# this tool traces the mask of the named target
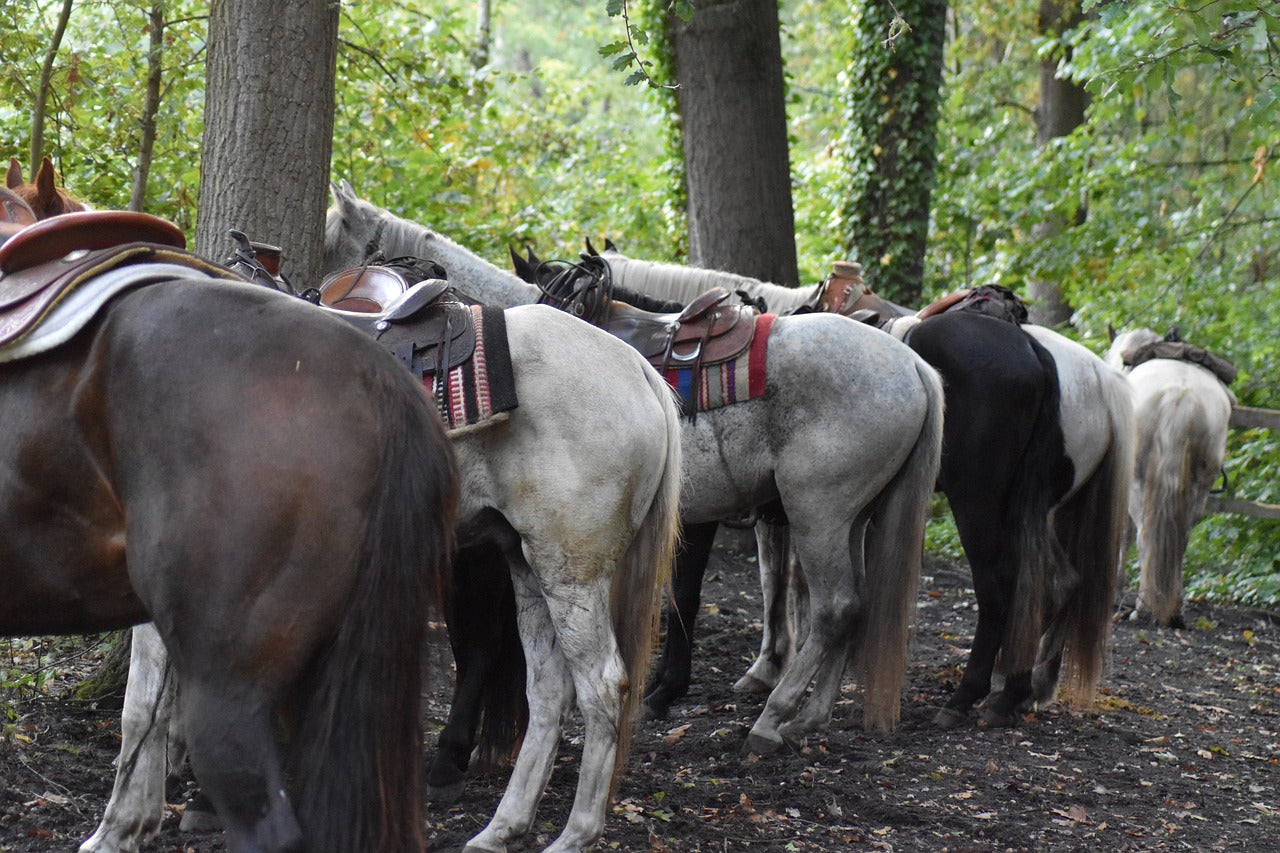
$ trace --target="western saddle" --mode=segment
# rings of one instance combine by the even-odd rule
[[[663,373],[672,368],[699,368],[731,360],[742,354],[752,342],[758,311],[751,305],[725,304],[731,295],[724,287],[716,287],[699,296],[678,312],[658,313],[642,310],[617,299],[607,261],[599,256],[585,256],[580,263],[557,265],[542,264],[538,275],[543,295],[541,301],[569,312],[607,331],[635,348],[656,368]]]
[[[175,263],[226,278],[226,271],[185,251],[185,236],[174,224],[148,214],[128,211],[88,211],[65,214],[27,224],[20,208],[14,220],[11,205],[0,205],[9,219],[0,223],[0,339],[0,345],[9,345],[26,336],[68,292],[106,271],[131,264],[155,262]]]

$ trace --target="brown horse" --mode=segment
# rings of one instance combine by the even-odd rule
[[[0,348],[0,417],[6,425],[0,467],[0,635],[95,632],[153,620],[171,655],[193,766],[227,826],[231,849],[256,851],[337,850],[418,851],[422,849],[420,690],[426,613],[439,604],[451,548],[457,484],[451,449],[420,385],[377,342],[298,299],[222,278],[216,268],[182,252],[174,243],[144,243],[142,259],[92,272],[51,310],[44,327],[79,329],[42,349],[37,326],[19,350]],[[74,240],[96,214],[79,213],[31,225],[0,247],[0,292],[30,277],[47,239]],[[76,320],[69,312],[109,285],[97,313]],[[286,750],[276,740],[279,724],[288,734]]]
[[[25,180],[21,165],[16,157],[11,157],[6,176],[6,186],[31,207],[37,219],[42,219],[66,213],[85,211],[87,207],[66,190],[55,185],[55,170],[50,158],[44,157],[38,170],[30,183]]]

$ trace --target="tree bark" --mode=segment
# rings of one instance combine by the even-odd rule
[[[144,109],[141,119],[141,131],[138,157],[131,190],[129,210],[145,211],[147,186],[157,130],[156,118],[161,100],[165,21],[164,16],[165,2],[155,2],[149,12],[149,31],[148,71]]]
[[[677,97],[686,173],[691,264],[734,272],[785,285],[798,285],[798,278],[777,0],[698,0],[691,21],[683,22],[672,15],[668,30],[678,88]]]
[[[289,4],[290,14],[279,14],[279,5],[269,0],[212,0],[209,24],[205,118],[195,250],[211,258],[225,257],[230,247],[228,229],[241,229],[254,240],[282,246],[285,257],[285,273],[296,285],[317,284],[322,265],[323,231],[332,147],[339,4],[333,0],[304,0]]]
[[[850,60],[846,148],[850,165],[850,196],[845,209],[846,247],[851,258],[862,262],[867,284],[886,298],[905,304],[915,304],[921,297],[932,188],[936,161],[936,129],[942,76],[947,0],[898,0],[895,4],[864,2],[855,23],[854,53]],[[885,45],[896,12],[900,13],[911,29]]]
[[[74,0],[64,0],[55,30],[43,62],[38,81],[35,102],[32,108],[32,114],[30,148],[30,173],[33,181],[44,156],[44,130],[47,114],[47,106],[52,84],[54,64],[68,25]]]
[[[1060,64],[1066,57],[1053,54],[1040,62],[1040,102],[1036,110],[1037,146],[1043,147],[1054,139],[1065,136],[1084,123],[1090,97],[1083,87],[1059,75]],[[1064,299],[1058,282],[1033,280],[1028,283],[1029,309],[1030,319],[1039,325],[1058,326],[1070,321],[1072,310]],[[1082,22],[1084,18],[1079,0],[1039,0],[1039,29],[1041,35],[1056,39]],[[1032,230],[1036,239],[1048,239],[1074,224],[1051,216]]]

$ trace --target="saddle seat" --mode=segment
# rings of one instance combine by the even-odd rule
[[[8,345],[29,334],[58,302],[74,289],[106,271],[131,264],[155,262],[174,263],[220,277],[229,277],[225,270],[185,251],[185,236],[176,225],[148,214],[128,211],[83,211],[49,218],[8,233],[0,249],[0,345]]]
[[[671,368],[696,368],[722,363],[738,357],[749,347],[754,336],[757,311],[751,306],[724,303],[731,294],[725,288],[714,288],[696,299],[680,312],[661,314],[641,310],[620,302],[611,302],[603,328],[636,349],[656,368],[664,372]]]
[[[374,338],[419,375],[443,373],[470,360],[476,347],[475,319],[472,310],[458,298],[445,279],[428,279],[409,286],[405,277],[392,268],[370,265],[341,271],[327,276],[320,288],[320,304]]]

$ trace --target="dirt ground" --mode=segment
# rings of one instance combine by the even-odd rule
[[[692,693],[665,721],[645,722],[637,734],[629,770],[598,849],[627,851],[830,850],[954,851],[1101,850],[1117,851],[1275,849],[1280,821],[1280,614],[1191,603],[1184,632],[1117,621],[1104,691],[1094,712],[1074,715],[1059,707],[1026,717],[1012,730],[936,730],[930,719],[958,681],[976,619],[966,566],[932,559],[926,566],[901,728],[887,737],[861,732],[858,689],[847,684],[831,732],[791,754],[741,758],[739,750],[763,700],[734,694],[730,686],[750,662],[759,639],[759,596],[754,562],[727,538],[708,569]],[[109,792],[119,733],[117,711],[81,708],[48,696],[9,699],[17,714],[0,733],[0,852],[70,850],[93,829]],[[485,823],[506,782],[499,771],[474,777],[458,804],[426,810],[432,850],[456,849]],[[538,850],[553,839],[568,814],[580,751],[577,732],[571,723],[533,834],[512,851]],[[220,836],[179,834],[177,804],[149,851],[211,851],[225,849]],[[430,705],[429,745],[446,709],[439,697],[448,680],[440,679]]]

